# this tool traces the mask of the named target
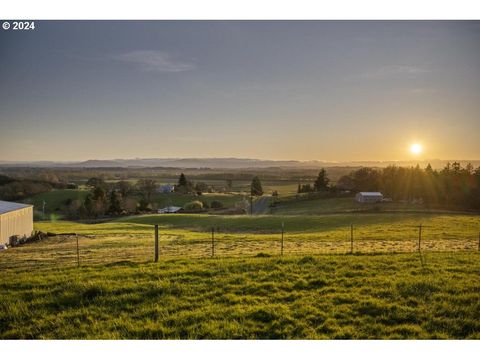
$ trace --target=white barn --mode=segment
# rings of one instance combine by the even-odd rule
[[[23,236],[30,237],[33,231],[33,205],[2,201],[0,201],[0,244],[9,244],[11,236],[25,237]]]
[[[158,209],[158,214],[176,213],[178,213],[181,209],[182,211],[182,207],[173,206],[169,206],[161,209]]]
[[[379,202],[383,201],[383,194],[380,192],[360,192],[356,194],[356,200],[357,202],[366,203],[372,203]]]

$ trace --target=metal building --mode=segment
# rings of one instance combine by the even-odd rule
[[[356,194],[356,201],[359,202],[382,202],[383,200],[383,194],[380,192],[360,192]]]
[[[33,205],[2,201],[0,201],[0,244],[9,244],[11,236],[25,237],[29,237],[32,235],[33,227]]]

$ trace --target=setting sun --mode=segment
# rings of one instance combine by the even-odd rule
[[[421,153],[423,149],[421,144],[415,143],[410,146],[410,151],[411,153],[416,155]]]

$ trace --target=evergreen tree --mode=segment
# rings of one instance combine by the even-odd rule
[[[194,184],[186,179],[186,177],[182,172],[179,178],[177,186],[175,188],[175,192],[186,194],[193,192],[195,190],[194,188]]]
[[[317,178],[315,181],[314,186],[314,190],[316,191],[320,191],[327,190],[328,188],[329,180],[326,174],[326,170],[323,168],[322,168],[319,173]]]
[[[251,195],[255,196],[259,196],[263,195],[263,191],[260,179],[256,176],[252,179],[251,188]]]
[[[187,180],[185,175],[183,174],[185,173],[181,173],[181,174],[178,181],[178,186],[181,187],[186,187],[187,185]]]

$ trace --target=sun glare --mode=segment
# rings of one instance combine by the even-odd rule
[[[411,153],[416,155],[421,153],[423,149],[422,150],[422,145],[417,143],[415,143],[410,146],[410,151]]]

